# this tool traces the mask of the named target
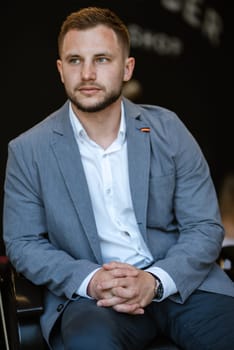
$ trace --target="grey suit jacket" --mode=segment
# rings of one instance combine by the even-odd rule
[[[32,128],[10,142],[5,185],[4,214],[4,238],[8,256],[17,269],[36,284],[47,286],[45,297],[45,312],[42,317],[41,322],[44,337],[48,339],[52,327],[66,304],[73,299],[75,292],[87,274],[102,264],[102,256],[89,193],[78,148],[69,119],[68,101],[60,109]],[[198,289],[234,296],[234,284],[214,262],[219,254],[224,233],[221,225],[216,195],[207,164],[198,145],[188,130],[174,113],[158,106],[136,105],[123,98],[125,105],[130,186],[133,204],[140,231],[155,260],[154,265],[166,270],[176,283],[178,293],[170,297],[175,301],[183,303],[194,290]]]

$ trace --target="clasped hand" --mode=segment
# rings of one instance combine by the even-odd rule
[[[97,300],[97,306],[110,307],[119,312],[134,314],[143,314],[145,306],[147,306],[152,300],[154,296],[155,282],[155,278],[149,273],[145,271],[128,264],[119,262],[110,262],[102,266],[102,268],[95,273],[90,282],[88,288],[88,294],[92,297]]]

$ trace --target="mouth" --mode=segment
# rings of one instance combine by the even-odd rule
[[[81,87],[77,90],[81,93],[85,95],[90,96],[95,94],[99,92],[100,91],[102,90],[98,87],[94,86],[84,86],[82,87]]]

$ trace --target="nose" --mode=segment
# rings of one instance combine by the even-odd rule
[[[83,62],[81,73],[81,78],[86,81],[89,80],[95,80],[96,76],[95,64],[94,66],[93,62]]]

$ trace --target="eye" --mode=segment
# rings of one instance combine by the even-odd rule
[[[77,65],[80,64],[81,61],[79,57],[70,57],[68,61],[69,63],[73,65]]]
[[[105,56],[101,56],[96,58],[96,62],[100,63],[104,63],[109,61],[109,58]]]

